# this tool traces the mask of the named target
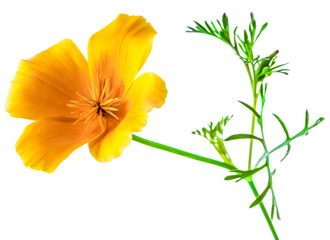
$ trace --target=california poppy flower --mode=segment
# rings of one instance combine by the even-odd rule
[[[6,105],[7,111],[14,117],[36,120],[27,126],[16,144],[16,150],[23,160],[25,166],[50,173],[77,148],[88,143],[90,152],[97,161],[103,162],[110,161],[114,158],[119,157],[132,138],[132,133],[140,131],[146,123],[148,114],[154,107],[159,108],[164,104],[167,93],[165,84],[161,78],[153,73],[145,73],[136,78],[137,75],[150,53],[153,39],[156,33],[152,26],[142,16],[131,16],[120,14],[114,21],[91,37],[88,44],[88,62],[74,43],[70,40],[64,40],[28,60],[22,60],[11,86]]]

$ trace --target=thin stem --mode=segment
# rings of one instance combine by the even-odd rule
[[[262,201],[259,204],[260,207],[262,211],[270,229],[273,235],[275,240],[279,240],[279,238],[274,227],[272,222],[264,205]],[[256,198],[259,196],[258,192],[256,188],[252,179],[247,181]]]
[[[248,170],[251,170],[252,158],[253,144],[253,140],[251,137],[250,141],[249,150],[248,167]],[[255,121],[255,116],[252,112],[251,132],[251,135],[254,135]],[[257,101],[257,97],[254,95],[253,109],[256,110]]]
[[[169,152],[179,155],[196,160],[215,165],[225,168],[229,170],[236,169],[236,167],[232,165],[209,158],[208,158],[194,154],[178,149],[162,144],[148,140],[138,136],[134,135],[133,134],[132,139],[135,141],[143,144],[148,146],[163,150]]]
[[[252,89],[253,89],[253,80],[250,69],[248,63],[246,63],[244,64],[249,76],[250,81]]]
[[[254,97],[253,104],[253,109],[256,110],[257,100],[258,96],[256,92],[256,84],[254,78],[255,72],[254,68],[254,64],[252,64],[253,76],[252,76],[249,65],[246,63],[244,64],[248,73],[250,81],[253,94],[253,99]],[[251,137],[250,142],[249,149],[248,168],[248,170],[251,170],[252,153],[253,147],[253,140]],[[255,116],[252,112],[251,134],[252,135],[254,134],[255,120]]]
[[[176,154],[193,159],[207,163],[219,166],[227,169],[230,170],[236,169],[236,167],[235,166],[212,159],[193,154],[185,151],[152,141],[133,135],[132,138],[133,140],[142,144],[162,150]],[[275,240],[279,239],[274,228],[274,227],[265,207],[261,201],[259,205],[271,230]],[[247,180],[256,198],[259,196],[259,195],[255,186],[252,180],[253,179],[249,179]]]

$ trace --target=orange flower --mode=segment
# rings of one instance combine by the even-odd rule
[[[74,43],[70,40],[64,40],[41,53],[28,60],[22,60],[11,86],[6,105],[7,111],[14,117],[36,120],[26,127],[16,145],[16,150],[23,160],[25,166],[50,173],[77,148],[87,143],[91,153],[96,160],[101,162],[110,161],[114,158],[119,157],[132,138],[132,132],[140,131],[147,121],[148,114],[154,107],[159,108],[164,104],[167,93],[165,84],[161,78],[153,73],[145,73],[134,79],[150,54],[153,39],[156,33],[152,26],[142,16],[130,16],[121,14],[113,22],[92,36],[89,41],[88,48],[88,62]]]

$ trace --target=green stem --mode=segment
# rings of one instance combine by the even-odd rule
[[[244,64],[249,76],[250,81],[252,89],[253,89],[253,80],[249,66],[246,62],[245,64]]]
[[[186,157],[196,160],[215,165],[230,170],[236,169],[236,167],[232,165],[226,163],[220,162],[216,160],[208,158],[194,154],[175,148],[162,144],[142,138],[138,136],[134,135],[132,135],[132,140],[133,140],[142,144],[162,150]],[[265,207],[261,201],[259,205],[274,236],[275,240],[279,239],[274,228],[274,227]],[[251,178],[250,180],[249,178],[248,182],[256,198],[259,196],[259,195],[255,186]]]
[[[253,144],[253,140],[251,137],[250,141],[249,150],[248,167],[248,170],[251,170],[252,158]],[[255,121],[255,114],[252,113],[251,131],[251,135],[254,135]],[[253,109],[256,110],[257,100],[257,98],[254,93],[254,96]]]
[[[232,165],[212,159],[201,156],[194,154],[178,149],[162,144],[155,142],[133,135],[132,140],[143,144],[148,146],[163,150],[169,152],[179,155],[196,160],[215,165],[225,168],[229,170],[236,169],[236,167]]]
[[[279,240],[279,238],[274,227],[266,209],[262,201],[259,204],[260,207],[262,211],[270,229],[273,235],[275,240]],[[258,192],[256,188],[252,179],[247,181],[256,198],[259,196]]]
[[[258,95],[256,92],[256,83],[254,79],[255,72],[254,67],[254,66],[252,63],[253,76],[252,76],[249,65],[246,63],[244,64],[248,73],[250,81],[253,94],[253,99],[254,97],[253,104],[253,109],[256,110],[257,101]],[[250,139],[249,151],[248,166],[248,170],[251,170],[252,152],[253,148],[253,139]],[[255,116],[252,112],[251,134],[252,135],[254,134],[255,122]]]

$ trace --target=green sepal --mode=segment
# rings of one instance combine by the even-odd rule
[[[277,66],[273,67],[275,64],[275,60],[279,51],[277,50],[275,51],[267,57],[266,58],[262,58],[259,62],[259,65],[256,71],[256,79],[260,82],[262,82],[266,77],[270,76],[273,72],[277,72],[284,73],[285,69],[282,69],[275,71],[274,70],[286,64],[284,64]]]

